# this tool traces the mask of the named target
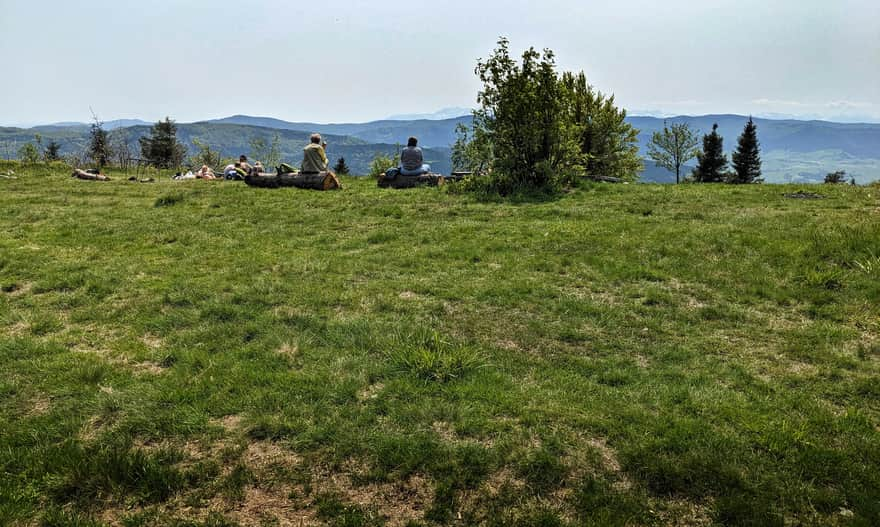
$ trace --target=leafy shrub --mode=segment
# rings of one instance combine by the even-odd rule
[[[28,142],[18,149],[18,155],[23,164],[35,164],[40,161],[40,155],[39,151],[36,146],[32,143]]]
[[[396,162],[389,156],[383,153],[376,153],[369,165],[369,175],[376,180],[380,179],[388,169],[396,166]]]
[[[841,170],[829,173],[825,176],[824,181],[825,184],[835,184],[844,183],[846,176],[846,172]]]

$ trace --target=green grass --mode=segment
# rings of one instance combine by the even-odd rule
[[[65,172],[15,168],[18,178],[0,181],[0,524],[61,526],[396,525],[880,525],[880,264],[880,188],[814,186],[827,200],[787,200],[794,186],[594,185],[551,197],[490,202],[438,189],[379,190],[373,181],[346,179],[341,193],[254,189],[232,182],[89,182],[73,180]]]

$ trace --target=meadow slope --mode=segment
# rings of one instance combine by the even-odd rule
[[[380,190],[369,180],[344,179],[346,189],[337,193],[254,189],[230,182],[99,183],[71,180],[63,170],[17,170],[19,178],[0,181],[0,524],[65,526],[532,525],[878,525],[880,517],[880,188],[809,186],[827,199],[789,199],[795,186],[590,185],[547,199],[489,202],[437,189]]]

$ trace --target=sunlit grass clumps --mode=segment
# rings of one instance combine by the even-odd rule
[[[800,187],[588,185],[557,194],[488,201],[442,189],[379,190],[372,179],[348,179],[340,193],[253,189],[232,182],[127,182],[123,176],[108,182],[73,181],[65,171],[15,168],[17,179],[0,180],[0,524],[31,526],[524,525],[880,525],[880,265],[880,202],[877,188],[812,186],[824,199],[789,199]]]

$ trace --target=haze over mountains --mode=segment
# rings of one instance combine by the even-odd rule
[[[391,119],[362,123],[346,123],[326,124],[283,121],[275,118],[240,115],[189,124],[179,124],[179,138],[194,152],[193,139],[197,138],[230,158],[249,151],[249,143],[255,136],[270,140],[278,133],[283,159],[297,163],[309,133],[318,132],[328,137],[330,144],[328,155],[334,160],[343,155],[356,174],[366,172],[369,160],[378,152],[394,155],[410,135],[415,135],[426,150],[426,158],[439,172],[448,173],[451,169],[450,146],[455,140],[455,129],[458,124],[470,125],[471,115],[465,115],[444,119],[435,118],[460,109],[448,109],[432,114],[411,115],[425,118],[404,120],[402,115]],[[764,176],[767,182],[802,182],[821,181],[828,172],[844,170],[861,184],[880,179],[880,124],[836,123],[823,121],[777,120],[756,118],[764,166]],[[708,115],[664,118],[631,115],[627,120],[639,130],[640,153],[645,156],[653,132],[661,130],[665,123],[685,122],[702,134],[708,132],[717,122],[727,155],[735,148],[737,139],[748,117],[736,115]],[[34,133],[40,133],[46,142],[54,139],[62,145],[62,153],[76,153],[85,147],[89,126],[83,123],[56,123],[32,128],[0,128],[0,155],[7,158],[16,156],[14,146],[33,140]],[[106,128],[124,136],[137,152],[137,139],[148,133],[150,124],[133,118],[105,123]],[[674,175],[646,160],[642,181],[674,181]]]

